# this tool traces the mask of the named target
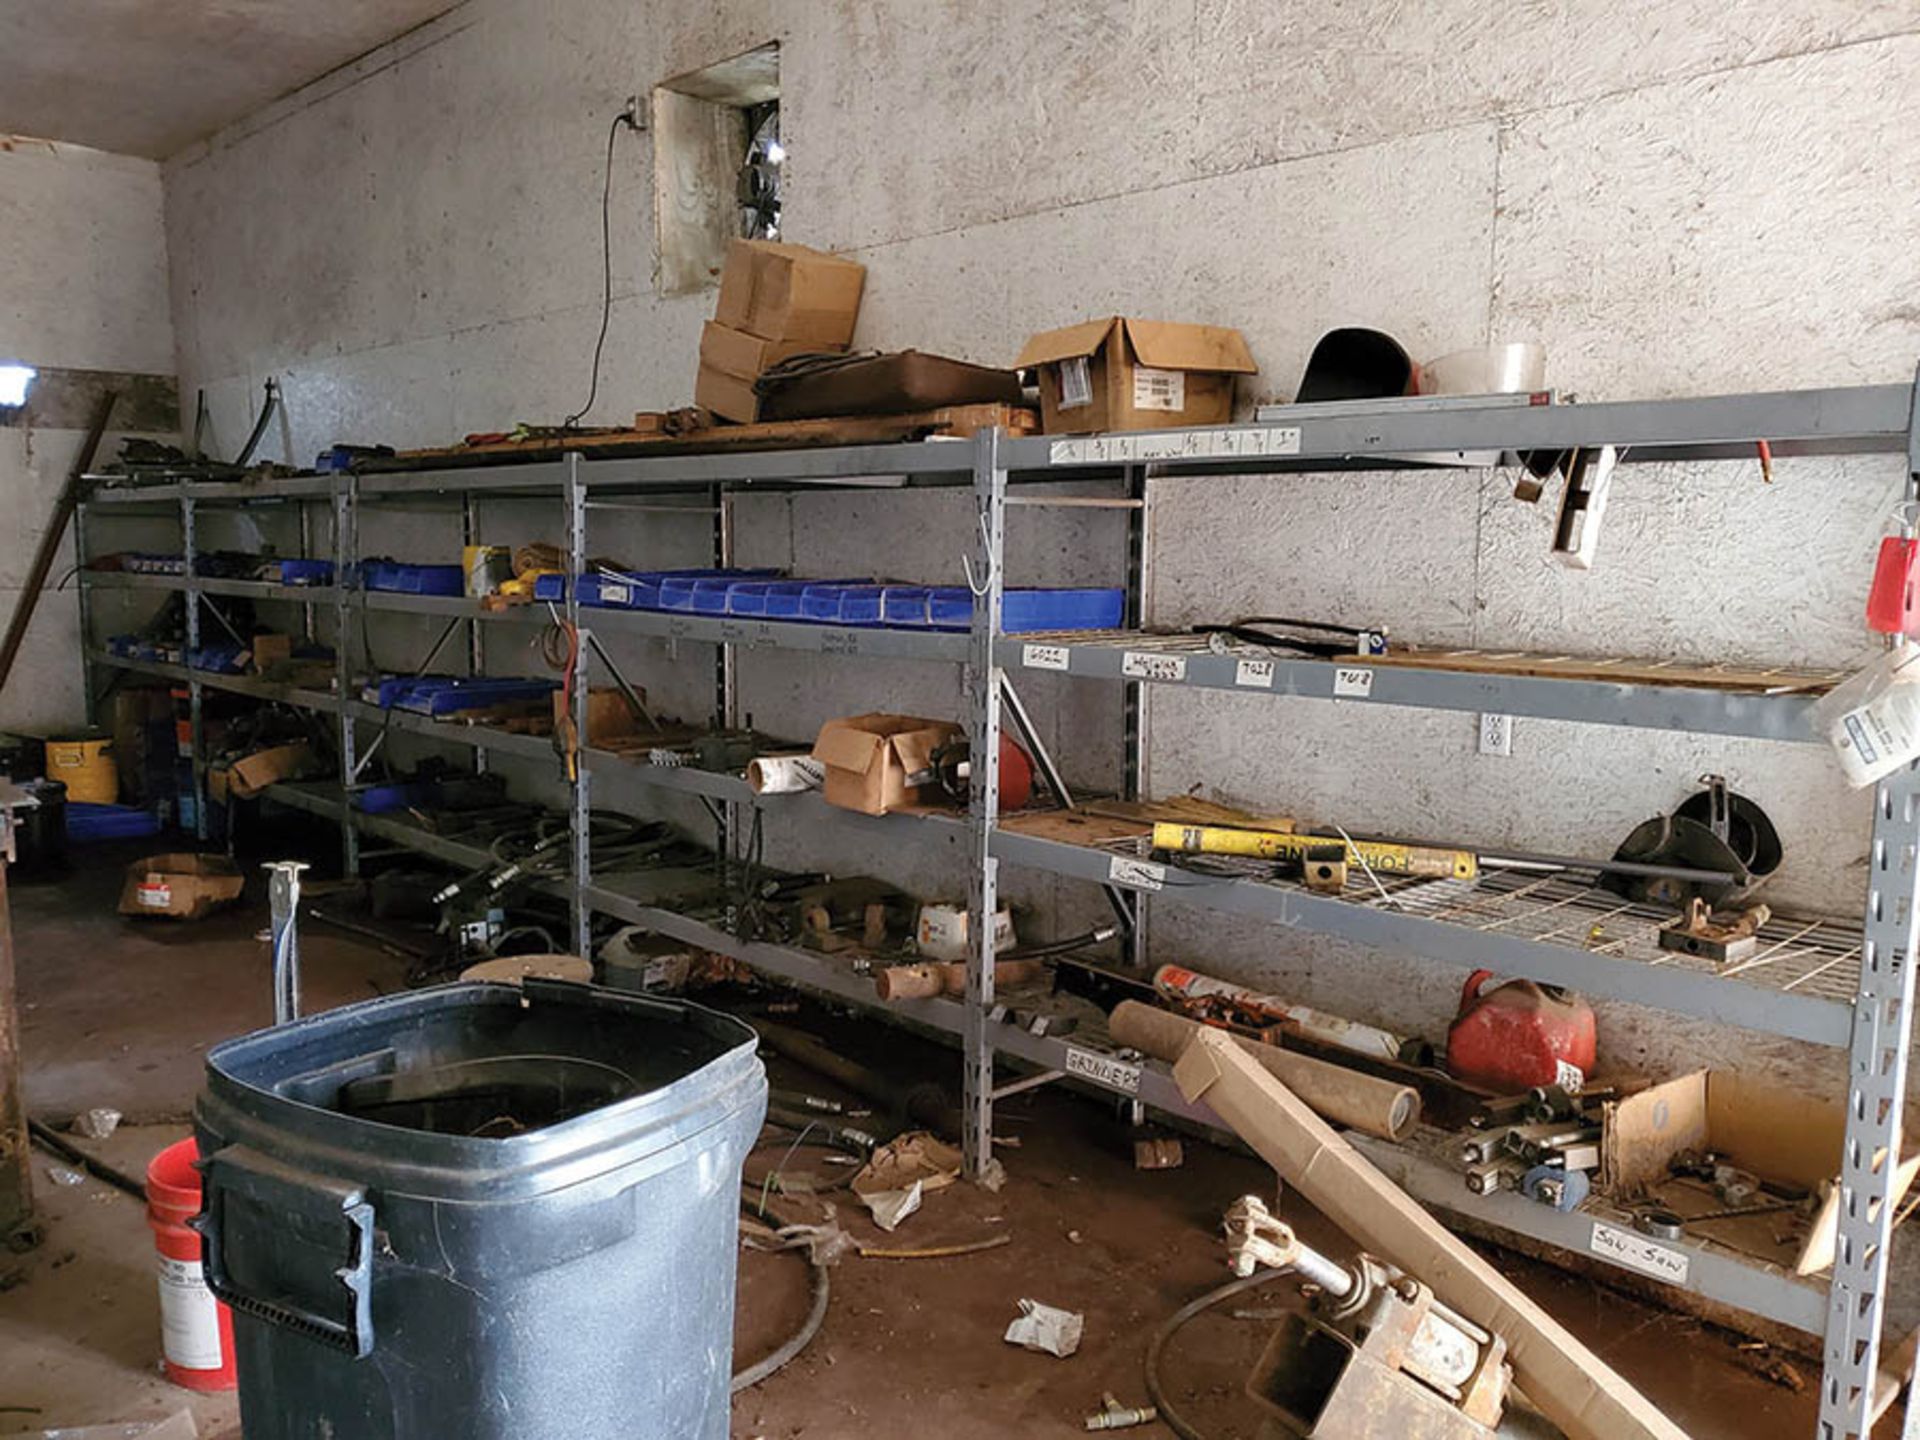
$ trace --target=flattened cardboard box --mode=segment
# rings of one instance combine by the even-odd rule
[[[864,267],[855,261],[792,243],[754,240],[732,241],[722,274],[714,320],[723,326],[774,341],[805,341],[827,347],[844,347],[851,343],[864,283]]]
[[[823,794],[829,804],[875,816],[919,801],[922,787],[907,784],[909,777],[930,769],[934,752],[958,738],[964,731],[955,723],[910,716],[876,713],[830,720],[820,730],[811,755],[826,767]]]
[[[1022,349],[1014,368],[1036,370],[1040,384],[1045,433],[1086,433],[1222,425],[1232,419],[1235,375],[1258,373],[1242,334],[1232,328],[1153,321],[1115,316],[1033,335]]]
[[[196,920],[238,899],[244,888],[244,879],[233,864],[223,856],[191,853],[170,853],[149,857],[129,865],[118,908],[122,915]]]
[[[298,778],[308,772],[314,763],[313,751],[306,741],[263,749],[208,771],[209,798],[218,803],[230,798],[243,800],[253,798],[277,781]]]

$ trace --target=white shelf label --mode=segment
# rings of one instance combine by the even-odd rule
[[[1106,464],[1182,460],[1224,460],[1300,454],[1304,435],[1300,426],[1270,427],[1253,426],[1228,429],[1201,429],[1164,433],[1120,434],[1056,440],[1049,444],[1049,462],[1056,464]]]
[[[1127,1094],[1138,1094],[1141,1081],[1141,1067],[1102,1053],[1068,1047],[1064,1067],[1066,1072],[1092,1081],[1105,1087]]]
[[[1275,679],[1275,663],[1270,660],[1243,659],[1237,663],[1235,683],[1238,687],[1272,689]]]
[[[1374,674],[1372,669],[1344,667],[1337,667],[1334,674],[1333,695],[1337,698],[1370,698]]]
[[[1152,891],[1164,889],[1166,867],[1156,863],[1131,857],[1115,855],[1109,859],[1108,878],[1111,883],[1130,888]]]
[[[1022,657],[1024,667],[1066,672],[1070,665],[1070,650],[1066,646],[1028,644],[1023,646]]]
[[[1186,660],[1184,656],[1166,655],[1127,651],[1123,654],[1122,675],[1128,678],[1167,682],[1180,682],[1186,679]]]
[[[1689,1258],[1686,1253],[1636,1233],[1595,1221],[1589,1246],[1593,1253],[1618,1265],[1668,1283],[1685,1285],[1689,1272]]]

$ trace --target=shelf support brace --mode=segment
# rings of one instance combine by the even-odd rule
[[[992,1154],[994,1065],[991,1012],[995,1003],[994,916],[998,908],[997,861],[991,850],[999,809],[1002,674],[995,659],[1001,617],[1007,476],[1000,429],[979,432],[974,439],[973,496],[977,524],[970,529],[971,553],[966,567],[973,596],[966,681],[970,761],[969,808],[969,937],[963,1030],[963,1153],[967,1179],[991,1182],[999,1168]]]
[[[1902,1158],[1902,1113],[1905,1104],[1915,986],[1916,943],[1920,941],[1920,762],[1902,767],[1876,785],[1860,977],[1849,1057],[1846,1131],[1841,1164],[1837,1243],[1830,1285],[1818,1430],[1819,1440],[1866,1440],[1877,1389],[1895,1209],[1894,1179]],[[1917,372],[1910,415],[1905,518],[1920,495],[1920,376]],[[1905,1435],[1915,1436],[1914,1404],[1910,1396]],[[1911,536],[1912,519],[1903,518],[1902,527]]]
[[[589,704],[589,644],[575,643],[570,676],[575,752],[570,791],[570,906],[574,954],[590,958],[592,915],[585,896],[591,881],[590,827],[591,799],[590,771],[586,763]],[[566,513],[566,618],[576,640],[580,635],[580,577],[584,574],[587,551],[586,528],[586,491],[579,452],[569,452],[565,461],[564,497]]]
[[[347,876],[358,876],[360,865],[359,831],[356,826],[351,786],[360,769],[356,754],[356,734],[351,702],[354,667],[351,652],[353,590],[357,583],[357,543],[358,507],[357,478],[350,472],[336,472],[332,485],[333,537],[335,572],[335,697],[338,703],[339,760],[341,779],[341,830],[343,870]]]

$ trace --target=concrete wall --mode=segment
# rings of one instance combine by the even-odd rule
[[[855,251],[871,268],[862,344],[931,348],[1004,364],[1030,330],[1114,311],[1239,325],[1263,367],[1242,400],[1288,397],[1314,339],[1336,324],[1380,325],[1421,358],[1496,339],[1543,340],[1553,383],[1594,399],[1908,379],[1920,354],[1920,252],[1911,244],[1920,170],[1920,17],[1902,0],[1355,3],[817,0],[796,4],[472,0],[448,17],[170,162],[166,208],[184,394],[206,385],[220,429],[237,433],[263,376],[285,380],[290,459],[339,438],[422,444],[567,413],[581,401],[598,309],[600,148],[608,118],[630,92],[775,38],[781,42],[791,238]],[[1634,470],[1619,481],[1594,572],[1567,574],[1547,561],[1551,513],[1510,501],[1511,476],[1480,472],[1161,482],[1152,617],[1168,625],[1256,610],[1385,623],[1409,640],[1840,665],[1867,651],[1858,618],[1874,541],[1902,485],[1897,463],[1784,463],[1770,486],[1746,463]],[[1773,811],[1789,848],[1775,903],[1850,912],[1862,896],[1867,809],[1811,747],[1707,742],[1522,720],[1509,759],[1477,756],[1473,717],[1165,693],[1154,698],[1153,783],[1384,832],[1599,853],[1717,769]],[[622,139],[615,174],[613,316],[595,422],[687,401],[707,298],[653,295],[648,145]],[[1460,977],[1167,908],[1157,927],[1163,953],[1275,983],[1354,1013],[1433,1033],[1444,1025]],[[956,581],[965,525],[949,500],[860,496],[745,502],[742,558]],[[755,655],[745,664],[748,701],[763,725],[797,732],[850,707],[953,708],[954,675]],[[1832,1084],[1838,1059],[1615,1009],[1605,1017],[1607,1047],[1650,1068],[1742,1060]],[[1116,574],[1118,526],[1020,513],[1016,582]],[[1114,695],[1067,683],[1035,694],[1082,776],[1111,778]],[[635,647],[648,679],[697,706],[702,664]],[[644,542],[609,520],[604,548],[700,557],[698,524]],[[1010,875],[1026,899],[1082,910],[1085,893]],[[958,890],[957,873],[877,856],[932,889]],[[447,532],[393,522],[386,540],[446,546]],[[838,835],[801,837],[854,864],[859,851]]]
[[[154,163],[73,146],[0,138],[0,363],[171,375],[174,365],[159,166]],[[11,618],[44,526],[85,437],[83,431],[18,424],[0,425],[0,512],[9,517],[10,537],[0,549],[0,613]],[[84,717],[76,591],[71,585],[43,593],[13,675],[0,694],[0,727],[37,731],[77,725]],[[112,458],[120,437],[110,432],[101,445],[101,459]],[[52,575],[56,582],[72,562],[63,557]]]

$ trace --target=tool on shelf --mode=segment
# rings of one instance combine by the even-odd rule
[[[1380,1059],[1418,1065],[1433,1063],[1433,1045],[1416,1037],[1408,1037],[1200,973],[1180,965],[1166,964],[1153,971],[1152,986],[1162,999],[1192,1019],[1248,1034],[1265,1042],[1278,1044],[1288,1035],[1301,1035],[1332,1047]]]
[[[1312,658],[1333,659],[1356,655],[1383,655],[1388,649],[1388,630],[1384,627],[1365,629],[1336,623],[1270,616],[1250,616],[1223,623],[1206,623],[1190,626],[1190,633],[1207,637],[1210,652],[1229,653],[1236,644],[1287,652]]]
[[[1747,958],[1758,949],[1758,930],[1771,918],[1770,908],[1762,903],[1732,913],[1712,911],[1704,898],[1694,895],[1680,915],[1661,928],[1658,941],[1662,949],[1707,958],[1723,964]]]
[[[1305,864],[1310,857],[1343,847],[1347,865],[1381,875],[1471,879],[1477,874],[1477,859],[1470,851],[1289,832],[1156,821],[1151,834],[1151,848],[1167,852],[1240,856]]]
[[[1716,908],[1736,905],[1752,896],[1781,864],[1783,851],[1776,828],[1759,804],[1729,789],[1723,776],[1710,774],[1700,777],[1704,789],[1688,797],[1669,815],[1657,816],[1636,826],[1616,851],[1615,860],[1646,865],[1675,866],[1716,871],[1733,877],[1727,882],[1686,882],[1662,875],[1603,872],[1600,885],[1629,899],[1676,907],[1698,896]]]

